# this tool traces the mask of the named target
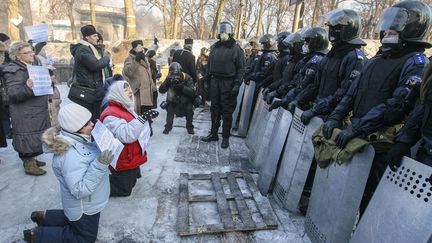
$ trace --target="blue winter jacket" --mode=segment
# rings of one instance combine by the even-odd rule
[[[102,211],[107,204],[110,192],[109,175],[108,166],[99,162],[97,159],[100,153],[99,149],[94,142],[89,142],[84,138],[76,134],[69,133],[63,130],[59,132],[56,128],[49,128],[43,135],[43,140],[47,148],[54,153],[52,166],[55,174],[60,183],[60,187],[62,202],[65,214],[70,221],[76,221],[80,219],[83,214],[89,215],[93,215]]]

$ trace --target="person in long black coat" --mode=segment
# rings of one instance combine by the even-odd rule
[[[196,83],[197,79],[197,72],[196,68],[195,57],[192,52],[193,43],[193,39],[189,38],[188,38],[184,40],[184,48],[179,50],[175,50],[173,57],[173,62],[176,62],[180,64],[182,68],[182,71],[186,73],[191,77],[192,77],[194,83]]]

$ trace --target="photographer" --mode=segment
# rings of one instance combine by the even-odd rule
[[[166,102],[161,103],[161,107],[167,110],[167,119],[164,131],[162,133],[167,134],[172,130],[174,115],[178,117],[186,116],[186,127],[189,134],[194,134],[193,117],[193,102],[196,95],[193,80],[190,76],[183,72],[180,64],[174,61],[169,67],[169,73],[167,77],[164,82],[160,85],[159,90],[160,93],[167,93]]]

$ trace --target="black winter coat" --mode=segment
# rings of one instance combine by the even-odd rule
[[[76,78],[76,82],[83,86],[92,88],[97,90],[97,96],[98,100],[102,100],[104,96],[103,81],[103,77],[102,73],[104,68],[109,66],[110,59],[107,55],[98,60],[92,51],[90,47],[79,43],[77,44],[73,44],[70,46],[70,50],[75,62],[74,65],[74,71]]]
[[[193,79],[194,83],[197,81],[197,76],[195,62],[195,57],[192,52],[186,49],[181,49],[183,50],[177,50],[174,52],[173,59],[172,61],[180,64],[182,68],[182,71],[186,73]]]

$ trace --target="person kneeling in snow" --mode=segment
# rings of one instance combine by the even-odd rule
[[[125,145],[119,157],[115,168],[110,166],[111,173],[110,178],[111,192],[110,196],[114,197],[119,196],[129,196],[138,179],[141,175],[139,166],[143,164],[147,161],[147,154],[145,150],[146,145],[150,136],[149,120],[157,117],[159,113],[154,110],[145,111],[141,115],[137,115],[134,110],[135,106],[134,94],[130,86],[127,81],[122,80],[114,83],[110,88],[108,95],[108,106],[102,113],[100,119],[103,123],[113,134],[121,142]]]
[[[108,202],[110,186],[108,165],[113,161],[113,153],[108,150],[101,152],[91,138],[91,133],[93,126],[91,119],[92,115],[89,110],[75,103],[71,103],[61,108],[58,116],[58,120],[61,130],[56,127],[52,127],[43,133],[42,140],[45,146],[54,153],[52,165],[55,174],[60,183],[60,187],[63,210],[56,210],[36,211],[31,213],[31,219],[39,226],[33,229],[24,230],[24,240],[28,242],[95,242],[97,237],[100,214]]]

